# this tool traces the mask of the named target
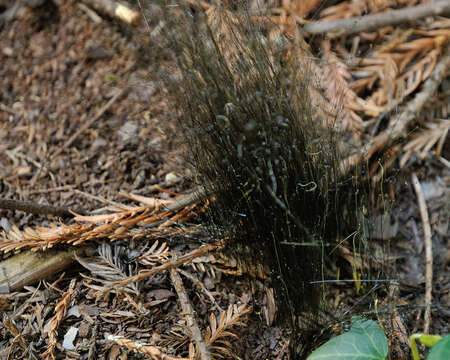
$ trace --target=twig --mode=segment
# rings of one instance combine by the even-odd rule
[[[52,155],[51,159],[54,159],[73,143],[76,139],[76,138],[90,127],[99,119],[103,116],[103,115],[118,99],[128,91],[128,87],[121,90],[109,100],[107,104],[103,106],[100,110],[92,119],[88,121],[74,134],[65,142],[63,146],[59,149]]]
[[[48,214],[61,217],[69,217],[73,216],[68,209],[62,207],[58,207],[31,202],[27,201],[0,199],[0,209],[6,209],[16,211],[22,211],[28,213],[36,214],[41,215],[46,215]]]
[[[124,204],[119,203],[111,200],[106,199],[102,197],[96,196],[82,191],[75,189],[74,192],[87,198],[91,200],[95,200],[102,203],[109,205],[113,205],[119,207],[124,207]]]
[[[46,193],[64,191],[69,190],[73,190],[73,188],[77,185],[62,185],[64,186],[60,186],[51,188],[44,189],[46,188],[40,189],[32,190],[28,193],[29,195],[36,194]]]
[[[141,18],[140,13],[132,9],[126,5],[117,1],[113,0],[82,0],[86,3],[98,10],[127,24],[132,25],[139,25]]]
[[[109,335],[106,340],[112,341],[116,343],[120,346],[123,346],[137,353],[140,353],[151,356],[152,359],[157,360],[189,360],[188,358],[184,358],[173,356],[163,353],[160,349],[155,346],[147,345],[128,339],[122,336]]]
[[[314,22],[303,27],[304,32],[312,34],[320,34],[329,32],[333,32],[335,36],[347,35],[367,31],[371,31],[386,26],[399,24],[416,20],[427,16],[450,15],[450,2],[447,0],[440,0],[442,1],[431,2],[413,7],[399,10],[392,10],[386,13],[356,17],[333,21]]]
[[[199,186],[191,193],[179,198],[172,203],[168,205],[167,205],[166,209],[169,211],[176,211],[180,209],[198,202],[204,200],[210,196],[208,192],[203,186]]]
[[[424,234],[425,256],[425,263],[426,267],[425,272],[425,300],[424,329],[423,333],[428,334],[431,320],[432,285],[433,275],[433,256],[432,251],[431,230],[427,208],[425,200],[420,183],[415,172],[412,175],[412,181],[418,200],[420,212],[423,224]]]
[[[156,184],[137,190],[133,192],[139,194],[146,192],[144,193],[151,193],[155,192],[160,191],[160,188],[167,188],[175,185],[182,182],[184,178],[180,177],[176,177],[170,180],[164,181],[162,183]]]
[[[362,160],[367,160],[371,158],[374,153],[380,150],[387,145],[398,138],[405,136],[408,125],[414,120],[426,104],[433,96],[444,79],[450,66],[450,45],[434,69],[431,75],[423,84],[423,90],[416,95],[406,106],[404,110],[397,116],[393,117],[390,121],[390,126],[382,133],[375,137],[358,151],[358,153],[347,158],[341,163],[341,172],[344,174],[355,165]]]
[[[139,281],[154,275],[173,268],[190,263],[196,258],[203,256],[209,252],[216,250],[224,246],[225,241],[224,240],[214,243],[216,244],[203,245],[187,254],[181,256],[177,259],[172,261],[167,262],[161,265],[148,270],[145,270],[140,273],[136,275],[123,280],[117,282],[114,286],[125,286],[131,283]]]
[[[204,10],[208,10],[212,5],[205,1],[199,0],[186,0],[186,2],[190,5],[194,7],[199,7],[203,9]]]
[[[3,325],[14,337],[14,341],[18,341],[17,342],[23,351],[27,351],[28,345],[23,336],[21,331],[17,328],[16,324],[11,320],[6,312],[4,312],[3,315]]]
[[[94,11],[83,3],[78,3],[77,5],[81,10],[85,12],[90,19],[97,24],[99,24],[102,22],[102,18]]]
[[[200,360],[210,360],[211,357],[206,344],[202,336],[199,328],[195,318],[194,311],[187,295],[181,278],[177,270],[172,268],[170,272],[172,282],[178,295],[183,314],[185,316],[188,333],[190,337],[197,346],[198,351]]]

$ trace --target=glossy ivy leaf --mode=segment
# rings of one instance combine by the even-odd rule
[[[364,318],[355,317],[352,322],[352,326],[349,331],[330,340],[312,353],[306,360],[338,359],[339,360],[368,360],[366,359],[379,360],[386,359],[388,351],[388,345],[386,337],[383,331],[375,321],[363,319]]]
[[[427,358],[427,360],[445,360],[450,359],[450,334],[444,337],[435,344],[432,348]]]

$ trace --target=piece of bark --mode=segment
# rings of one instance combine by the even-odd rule
[[[26,251],[0,262],[0,293],[8,293],[21,290],[25,286],[30,285],[40,280],[46,279],[65,269],[74,262],[74,255],[80,255],[87,250],[84,248],[80,248],[73,250],[49,250],[45,252],[34,252],[30,250]]]

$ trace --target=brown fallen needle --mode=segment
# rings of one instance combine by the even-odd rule
[[[150,345],[140,343],[124,337],[123,336],[109,335],[106,340],[112,341],[121,346],[125,347],[137,353],[141,353],[147,355],[149,355],[152,359],[157,360],[191,360],[187,358],[183,358],[167,354],[162,352],[158,347]]]
[[[361,161],[370,159],[374,153],[381,150],[389,145],[395,140],[407,136],[407,130],[420,113],[429,100],[433,98],[433,96],[438,89],[440,85],[444,80],[450,66],[450,45],[443,51],[442,56],[429,77],[422,86],[422,90],[416,94],[412,100],[406,104],[401,113],[391,118],[388,126],[386,130],[373,138],[370,142],[366,144],[354,154],[343,160],[340,165],[341,173],[345,174],[354,166]]]
[[[117,282],[114,285],[114,287],[121,286],[125,286],[131,283],[142,280],[149,277],[167,270],[183,265],[187,264],[191,262],[196,258],[206,255],[207,253],[218,249],[224,246],[226,240],[222,240],[212,244],[203,245],[196,249],[186,254],[181,256],[174,260],[166,262],[159,266],[154,267],[148,270],[145,270],[136,275]]]

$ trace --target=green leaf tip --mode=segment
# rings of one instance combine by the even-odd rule
[[[388,350],[388,345],[386,337],[383,331],[377,322],[359,317],[352,317],[352,328],[347,332],[332,339],[314,351],[307,359],[310,360],[334,359],[341,360],[361,360],[366,359],[381,360],[387,358]]]
[[[445,336],[434,345],[431,350],[427,358],[427,360],[446,360],[450,359],[450,334],[449,334]]]

